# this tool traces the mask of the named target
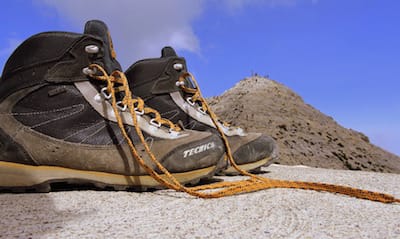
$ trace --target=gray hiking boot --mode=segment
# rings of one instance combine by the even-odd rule
[[[6,63],[0,82],[0,189],[13,192],[37,191],[46,192],[50,190],[53,183],[62,183],[78,185],[90,184],[100,188],[112,188],[117,190],[157,188],[164,187],[145,171],[138,163],[127,143],[129,137],[136,150],[150,168],[164,176],[151,160],[135,130],[133,117],[122,103],[118,101],[118,107],[128,139],[123,137],[111,104],[111,96],[106,82],[93,78],[95,70],[88,66],[94,63],[99,65],[109,76],[114,72],[120,72],[121,68],[116,60],[111,40],[106,26],[103,22],[95,20],[86,23],[84,33],[80,34],[64,32],[45,32],[30,37],[17,48]],[[203,178],[211,176],[225,164],[223,159],[224,147],[219,137],[208,132],[182,130],[168,121],[156,117],[156,113],[145,106],[136,105],[136,111],[138,124],[151,151],[161,164],[181,183],[194,183]],[[121,98],[123,91],[116,95]]]
[[[162,54],[161,58],[147,59],[139,61],[133,64],[125,73],[128,78],[130,87],[133,93],[144,99],[147,105],[158,110],[164,118],[167,118],[175,123],[181,123],[184,127],[188,129],[218,133],[208,111],[202,107],[202,99],[199,95],[195,85],[187,71],[186,62],[184,58],[178,57],[173,48],[169,47],[162,48]],[[273,139],[266,135],[259,133],[246,133],[242,129],[230,127],[220,122],[220,126],[227,137],[230,144],[235,163],[242,169],[251,172],[255,172],[259,170],[261,166],[266,166],[272,163],[277,158],[276,151],[276,145]],[[238,173],[232,166],[223,171],[224,174],[233,175]]]

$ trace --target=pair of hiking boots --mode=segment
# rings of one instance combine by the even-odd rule
[[[201,179],[211,177],[216,173],[234,174],[238,171],[226,159],[226,153],[230,149],[236,163],[242,170],[253,171],[272,162],[275,146],[273,139],[260,133],[246,133],[242,129],[230,127],[216,118],[201,95],[196,82],[188,72],[184,58],[178,57],[172,47],[164,47],[160,58],[141,60],[132,65],[124,74],[117,60],[107,26],[101,21],[93,20],[86,23],[83,34],[64,32],[45,32],[30,37],[15,50],[5,65],[0,82],[0,189],[15,192],[35,191],[40,192],[50,192],[52,183],[91,184],[99,188],[112,188],[117,190],[159,188],[171,183],[191,184],[196,183]],[[225,136],[229,143],[222,141]]]

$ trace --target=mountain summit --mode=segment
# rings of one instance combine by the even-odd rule
[[[296,165],[300,164],[314,167],[359,170],[381,172],[400,173],[400,157],[371,144],[368,137],[362,133],[342,127],[331,117],[325,115],[310,105],[305,103],[301,97],[285,86],[273,80],[257,76],[253,76],[243,80],[219,96],[208,99],[216,114],[229,123],[243,128],[250,131],[266,133],[273,137],[278,143],[281,164]]]

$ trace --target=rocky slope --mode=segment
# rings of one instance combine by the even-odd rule
[[[219,117],[233,125],[239,126],[249,131],[262,132],[272,136],[278,143],[281,164],[295,165],[300,164],[315,167],[372,171],[383,172],[400,173],[400,157],[386,151],[370,143],[367,136],[354,130],[342,127],[332,118],[325,115],[311,106],[305,103],[301,97],[283,85],[270,79],[254,76],[243,80],[220,96],[209,99],[210,104]]]

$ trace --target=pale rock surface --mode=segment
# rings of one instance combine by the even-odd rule
[[[257,192],[217,199],[200,199],[170,190],[163,190],[142,193],[128,192],[76,191],[53,192],[45,194],[0,194],[0,238],[208,238],[358,238],[400,238],[400,204],[386,204],[353,198],[347,196],[311,191],[288,189],[270,189]],[[389,193],[400,198],[400,174],[395,174],[340,170],[333,170],[291,166],[273,165],[265,169],[263,176],[274,178],[332,183],[352,186],[375,191]],[[222,177],[228,180],[236,180],[242,177]]]

